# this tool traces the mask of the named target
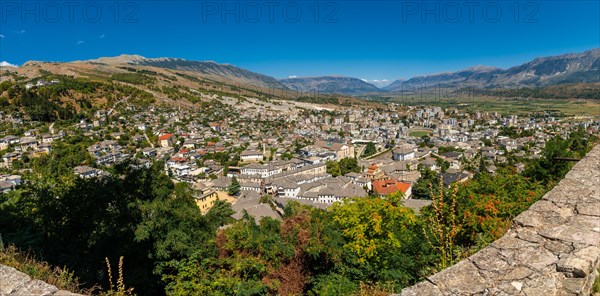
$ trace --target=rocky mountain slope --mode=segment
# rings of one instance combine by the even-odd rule
[[[464,87],[503,88],[546,86],[567,83],[581,83],[600,82],[600,48],[579,53],[573,53],[555,56],[537,58],[524,64],[506,69],[478,66],[458,71],[431,75],[414,77],[405,81],[396,81],[383,90],[395,92],[423,87],[453,87],[457,88]]]
[[[285,85],[281,84],[278,80],[272,77],[254,72],[228,64],[222,64],[211,61],[189,61],[184,59],[174,58],[165,58],[145,59],[132,60],[130,63],[135,65],[156,67],[168,69],[188,71],[210,76],[236,81],[243,85],[250,87],[261,87],[281,89],[286,89]]]
[[[293,90],[305,92],[330,93],[335,93],[353,95],[375,92],[379,92],[381,90],[373,85],[357,78],[337,76],[325,76],[321,77],[307,77],[283,79],[279,81],[289,88]]]

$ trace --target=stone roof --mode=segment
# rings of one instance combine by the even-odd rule
[[[315,199],[321,196],[331,196],[347,198],[348,197],[363,197],[367,195],[366,191],[359,185],[352,183],[352,179],[345,177],[328,177],[314,182],[302,184],[300,187],[300,191],[299,196],[303,198],[311,198]]]
[[[414,153],[414,147],[411,145],[403,145],[393,149],[393,153],[396,154],[401,154],[405,155],[410,153]]]
[[[218,178],[213,180],[212,179],[212,183],[213,187],[222,188],[224,188],[229,187],[232,181],[232,178],[222,176]]]
[[[246,150],[241,153],[241,156],[250,156],[261,155],[262,157],[263,153],[262,152],[253,150]]]
[[[281,197],[275,197],[274,199],[276,203],[277,203],[282,207],[283,207],[292,201],[297,202],[301,204],[308,205],[317,208],[324,209],[330,206],[328,205],[330,204],[321,203],[317,203],[313,201],[306,199],[289,198]]]
[[[446,172],[448,173],[441,173],[440,176],[444,185],[447,186],[451,185],[453,183],[469,177],[469,175],[465,173],[460,172],[454,173],[450,173]]]
[[[238,220],[242,219],[244,215],[245,210],[248,214],[248,215],[254,218],[257,224],[262,218],[266,217],[270,217],[274,219],[281,219],[280,215],[272,209],[269,204],[261,204],[259,198],[255,196],[253,197],[241,198],[236,202],[232,205],[233,210],[237,212],[230,217]]]
[[[273,181],[272,185],[280,188],[287,189],[294,189],[299,187],[299,185],[291,178],[283,178]]]
[[[14,185],[12,183],[3,181],[0,181],[0,189],[11,189]]]
[[[418,213],[420,210],[422,208],[431,204],[432,202],[431,200],[415,199],[407,199],[403,201],[403,205],[406,207],[413,209],[414,211]]]
[[[78,166],[74,168],[74,172],[77,174],[83,174],[93,172],[97,171],[95,170],[97,169],[87,166]]]

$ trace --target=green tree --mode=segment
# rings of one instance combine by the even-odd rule
[[[432,193],[437,191],[439,186],[439,178],[436,172],[432,170],[423,167],[420,171],[421,175],[421,179],[420,177],[415,184],[412,189],[412,197],[416,199],[432,199]],[[431,189],[435,190],[432,192]]]
[[[341,176],[342,174],[339,162],[335,161],[327,161],[326,164],[326,172],[334,177]]]
[[[517,173],[515,169],[508,167],[497,171],[495,175],[487,174],[477,174],[475,178],[459,186],[458,194],[458,209],[461,214],[463,228],[460,234],[461,245],[475,245],[482,247],[501,237],[511,225],[513,218],[525,210],[540,198],[546,191],[543,185]]]
[[[368,157],[377,153],[377,149],[376,148],[375,143],[371,142],[369,142],[366,146],[364,151],[363,152],[362,157]]]
[[[240,185],[237,179],[238,178],[233,177],[230,185],[228,188],[228,194],[233,195],[238,195],[240,192]]]
[[[585,135],[581,129],[572,133],[569,138],[565,139],[559,136],[554,137],[547,142],[544,148],[540,159],[532,161],[523,174],[551,187],[569,171],[574,164],[566,161],[557,161],[556,158],[571,158],[584,156],[589,149],[589,142],[584,139]]]
[[[150,257],[159,260],[168,260],[185,257],[196,248],[197,244],[207,239],[209,234],[207,221],[200,213],[193,199],[191,190],[187,183],[176,183],[174,192],[165,198],[157,198],[140,203],[139,207],[142,219],[135,229],[135,240],[140,242],[145,241],[150,241],[154,243]]]
[[[357,172],[357,173],[361,171],[361,169],[356,158],[344,158],[339,161],[328,161],[326,164],[326,171],[334,177],[343,175],[347,174],[351,172]]]
[[[426,269],[427,263],[431,258],[427,255],[430,249],[423,237],[417,216],[412,211],[401,204],[399,198],[384,199],[380,198],[353,198],[345,202],[332,205],[330,209],[334,226],[341,232],[345,240],[343,251],[343,264],[337,268],[345,270],[354,282],[383,283],[391,284],[396,291],[420,279],[421,272]],[[422,256],[416,256],[417,249]]]
[[[443,173],[445,173],[448,168],[450,167],[450,163],[441,158],[436,158],[436,164],[440,167],[440,171]]]
[[[355,172],[358,173],[362,170],[361,169],[356,158],[344,158],[339,161],[339,163],[340,171],[342,175],[345,175],[351,172]]]

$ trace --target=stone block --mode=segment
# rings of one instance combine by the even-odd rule
[[[491,283],[487,282],[479,272],[478,268],[474,264],[467,260],[463,260],[455,265],[432,276],[429,278],[436,284],[438,289],[444,294],[449,295],[472,295],[484,292],[487,287],[491,286]]]
[[[401,292],[400,296],[419,296],[423,295],[438,296],[444,296],[444,294],[434,285],[428,282],[421,282],[421,283],[405,289]]]
[[[557,266],[557,270],[565,274],[566,277],[573,278],[583,278],[587,276],[592,270],[592,265],[590,261],[583,259],[573,255],[566,255],[558,261]]]
[[[0,295],[4,296],[9,294],[16,290],[31,280],[31,278],[27,275],[18,271],[11,267],[0,265]]]
[[[18,288],[18,289],[12,292],[9,296],[50,296],[59,290],[56,287],[39,280],[31,280]]]
[[[584,215],[586,215],[600,217],[600,203],[579,203],[576,208],[578,213]]]
[[[582,243],[589,245],[598,245],[600,241],[600,233],[596,232],[592,230],[582,229],[581,227],[577,227],[568,225],[560,225],[560,226],[545,230],[541,231],[539,234],[546,238],[567,242],[571,242]]]

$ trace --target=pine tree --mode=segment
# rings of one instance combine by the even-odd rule
[[[228,194],[232,195],[236,195],[239,194],[240,190],[240,185],[236,178],[234,176],[231,183],[231,184],[228,189]]]

